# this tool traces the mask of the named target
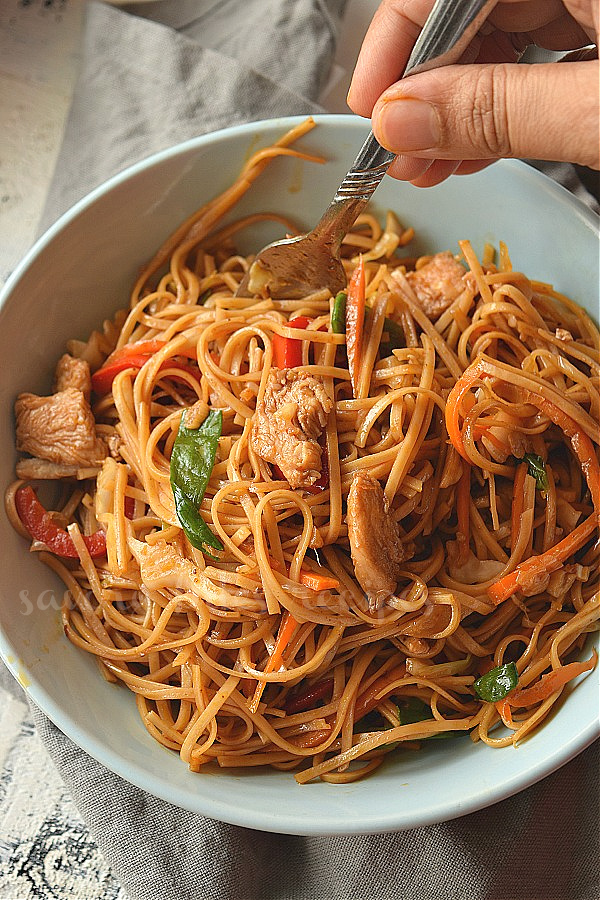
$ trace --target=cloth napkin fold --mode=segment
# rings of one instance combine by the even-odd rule
[[[129,165],[184,140],[228,126],[272,117],[323,112],[316,100],[326,80],[334,53],[337,27],[347,0],[162,0],[156,3],[130,4],[119,9],[92,2],[86,7],[81,66],[54,176],[40,224],[41,232],[88,191]]]
[[[78,748],[35,707],[32,712],[40,736],[107,862],[132,900],[393,900],[542,900],[597,900],[599,889],[597,844],[600,759],[597,744],[536,786],[492,807],[449,823],[386,835],[310,838],[262,833],[221,823],[180,810],[124,782]],[[44,229],[81,196],[123,167],[179,141],[232,124],[274,116],[320,112],[317,101],[333,59],[338,25],[347,0],[164,0],[115,8],[92,2],[87,7],[81,70],[42,224]]]

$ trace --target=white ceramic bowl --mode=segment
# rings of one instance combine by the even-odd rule
[[[437,742],[419,753],[399,753],[369,779],[351,785],[313,784],[299,787],[292,775],[268,770],[191,774],[176,755],[158,745],[145,731],[128,690],[103,682],[92,657],[76,649],[63,636],[57,607],[63,586],[26,550],[26,544],[1,516],[0,537],[4,560],[0,576],[0,649],[7,664],[34,701],[74,742],[123,778],[176,805],[227,822],[269,831],[304,834],[371,833],[414,827],[450,819],[494,803],[543,778],[583,750],[599,735],[597,671],[581,681],[539,732],[517,749],[494,750],[465,739]],[[48,391],[55,362],[68,338],[85,336],[117,308],[127,304],[129,290],[139,268],[174,227],[206,199],[229,185],[250,153],[285,132],[298,119],[281,119],[237,127],[195,139],[137,164],[93,192],[59,220],[32,249],[6,286],[0,307],[1,411],[0,457],[2,489],[11,480],[15,457],[11,408],[20,390]],[[507,242],[515,267],[566,292],[598,318],[598,242],[595,217],[563,189],[523,163],[509,161],[467,178],[454,178],[435,188],[422,190],[384,178],[373,204],[382,211],[393,208],[403,223],[415,225],[420,250],[456,249],[457,240],[470,237],[479,251],[485,241]],[[367,133],[365,121],[349,116],[323,116],[301,145],[323,153],[329,161],[323,166],[281,158],[268,168],[235,212],[270,209],[286,212],[308,229],[319,218]],[[255,229],[244,249],[257,249],[280,235],[272,226]]]

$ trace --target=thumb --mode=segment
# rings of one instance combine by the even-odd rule
[[[526,157],[545,160],[568,161],[595,168],[599,168],[599,69],[596,61],[529,65],[501,64],[450,66],[407,77],[386,90],[375,104],[372,117],[374,133],[383,146],[399,154],[442,159],[493,159],[503,157]]]

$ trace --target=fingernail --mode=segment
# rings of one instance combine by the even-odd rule
[[[382,100],[380,111],[376,115],[376,128],[385,147],[397,153],[420,151],[434,149],[439,145],[441,134],[440,124],[436,108],[428,102],[409,97]]]
[[[346,102],[348,106],[351,106],[351,97],[353,90],[353,83],[351,80],[350,84],[346,97]]]

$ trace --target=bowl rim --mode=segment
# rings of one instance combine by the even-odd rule
[[[305,817],[300,824],[297,814],[289,815],[284,808],[273,814],[266,810],[250,810],[223,801],[217,796],[200,798],[181,787],[167,784],[157,776],[127,762],[120,754],[104,744],[54,700],[33,672],[27,675],[28,684],[24,685],[14,648],[0,624],[0,654],[6,666],[25,691],[31,701],[69,738],[84,752],[132,785],[182,809],[235,825],[261,831],[307,835],[343,835],[398,831],[449,821],[495,804],[538,782],[570,761],[600,737],[600,712],[557,748],[534,760],[528,768],[480,793],[466,798],[450,812],[442,802],[416,811],[408,824],[399,822],[398,815],[383,815],[380,811],[361,826],[350,820],[341,822],[339,813],[330,816],[324,803],[323,815],[318,822]],[[305,120],[306,114],[259,120],[229,127],[191,138],[145,157],[107,179],[78,200],[41,234],[13,271],[0,292],[0,314],[21,279],[34,261],[62,230],[99,199],[136,175],[187,152],[200,149],[224,138],[244,137],[271,128],[286,130]],[[526,175],[543,191],[598,233],[598,217],[583,202],[564,187],[533,167],[520,160],[499,160],[494,166]],[[348,125],[367,134],[368,120],[352,115],[318,114],[313,116],[317,124]]]
[[[224,137],[250,134],[267,126],[288,129],[308,119],[307,114],[258,120],[224,128],[191,138],[149,155],[119,171],[88,192],[60,215],[35,241],[11,273],[0,291],[0,311],[15,286],[31,263],[54,237],[68,224],[98,199],[118,185],[143,171],[188,151],[200,148]],[[492,164],[497,167],[512,169],[526,173],[543,188],[545,192],[573,208],[581,219],[598,232],[600,217],[579,198],[562,185],[534,167],[519,159],[501,159]],[[339,114],[315,114],[311,117],[317,123],[350,125],[357,128],[363,126],[366,137],[369,120],[355,115]]]

